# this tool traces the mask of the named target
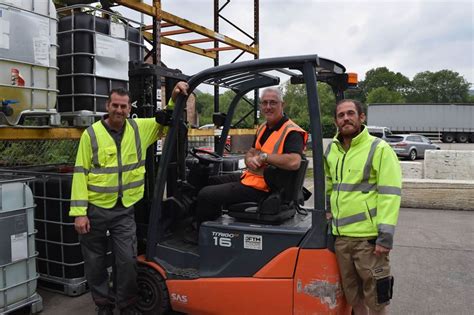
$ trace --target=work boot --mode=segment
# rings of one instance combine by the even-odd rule
[[[136,307],[132,305],[124,308],[120,310],[120,315],[140,315],[142,314]]]
[[[114,307],[110,305],[98,305],[96,309],[97,311],[97,315],[113,315],[113,309]]]

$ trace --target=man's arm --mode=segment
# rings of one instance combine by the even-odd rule
[[[91,168],[92,151],[90,143],[90,139],[86,131],[84,131],[81,137],[76,158],[76,160],[73,177],[69,215],[75,217],[75,229],[80,234],[84,234],[89,232],[90,228],[89,220],[87,216],[88,198],[87,175]]]
[[[298,170],[300,166],[304,147],[304,139],[301,133],[296,131],[291,131],[287,136],[285,140],[282,154],[268,154],[268,159],[267,157],[266,163],[285,170]]]
[[[171,121],[173,111],[178,94],[188,95],[188,89],[189,87],[187,83],[183,81],[179,81],[173,89],[171,97],[165,109],[164,110],[160,110],[155,113],[155,119],[142,119],[140,136],[142,137],[142,143],[147,147],[156,142],[159,138],[163,137],[167,134],[169,126],[172,122]]]
[[[373,165],[377,178],[377,188],[378,192],[377,203],[377,215],[375,219],[377,223],[378,233],[376,244],[375,254],[388,253],[393,246],[393,240],[395,228],[398,219],[401,197],[401,170],[398,158],[392,149],[387,145],[379,144],[374,156]]]
[[[261,154],[260,156],[259,154],[259,159],[262,163],[266,163],[285,170],[298,170],[300,166],[301,162],[301,155],[298,153],[285,153],[281,154],[268,154],[266,160],[264,161]]]

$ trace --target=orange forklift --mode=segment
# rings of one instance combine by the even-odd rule
[[[163,146],[153,190],[149,195],[151,203],[147,225],[145,253],[138,257],[139,310],[146,314],[164,314],[169,312],[193,314],[349,314],[351,310],[342,293],[339,273],[333,248],[333,240],[325,214],[325,185],[320,107],[316,82],[325,82],[331,86],[338,101],[344,97],[344,91],[357,84],[357,77],[345,72],[345,67],[336,62],[313,55],[298,56],[253,60],[210,68],[188,78],[189,92],[194,91],[201,84],[220,85],[231,89],[236,93],[226,113],[215,113],[213,119],[217,127],[222,126],[222,134],[214,152],[192,148],[188,150],[184,115],[187,97],[181,94],[176,102],[171,125]],[[306,87],[308,111],[312,141],[314,184],[314,207],[304,207],[303,186],[308,161],[304,159],[299,170],[294,171],[289,182],[265,199],[257,202],[229,205],[220,218],[202,223],[197,244],[186,243],[186,234],[191,221],[198,191],[207,184],[208,177],[218,174],[230,157],[223,155],[229,129],[235,125],[235,109],[246,94],[260,88],[280,85],[280,77],[286,77],[293,84],[302,84]]]

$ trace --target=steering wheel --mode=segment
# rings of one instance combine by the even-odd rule
[[[218,163],[219,164],[223,162],[223,157],[214,152],[207,151],[202,149],[192,148],[189,152],[191,155],[199,160],[199,163],[208,165],[209,164],[214,163]]]

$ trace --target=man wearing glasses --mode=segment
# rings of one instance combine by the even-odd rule
[[[246,154],[245,161],[247,168],[243,174],[233,174],[218,176],[210,178],[210,185],[203,188],[198,195],[197,210],[196,215],[199,226],[203,221],[213,220],[221,215],[221,209],[223,205],[252,201],[257,201],[268,195],[270,190],[263,176],[264,169],[269,165],[286,170],[299,170],[304,147],[308,138],[307,133],[287,117],[284,113],[284,104],[281,91],[277,88],[265,88],[261,94],[260,111],[267,121],[258,128],[253,146]]]

